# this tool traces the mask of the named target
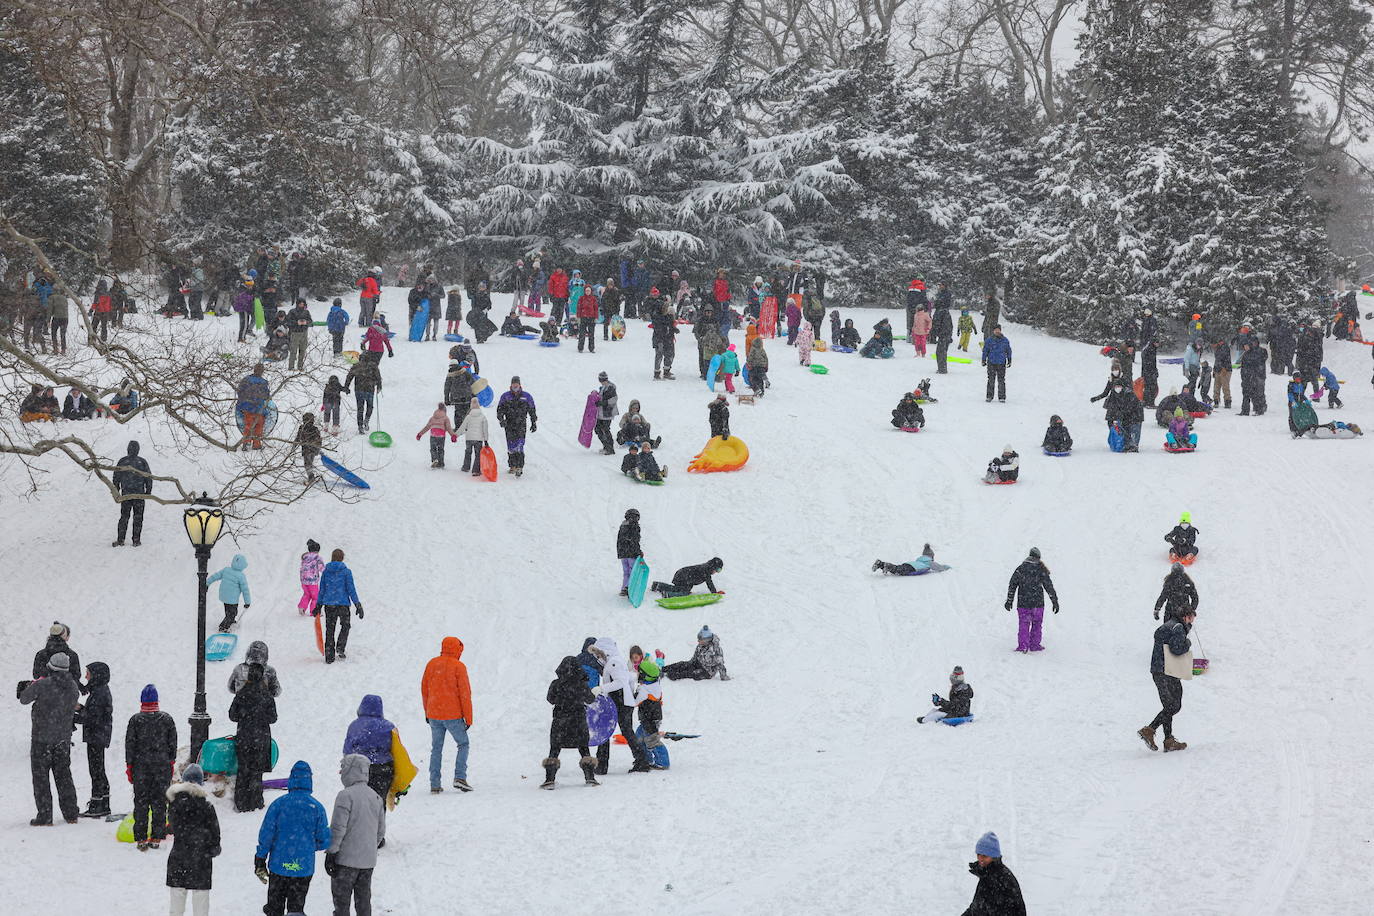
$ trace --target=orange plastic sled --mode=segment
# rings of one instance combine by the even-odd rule
[[[497,481],[498,471],[498,467],[494,451],[488,446],[484,446],[479,453],[479,463],[481,474],[487,481],[492,482]]]
[[[688,472],[715,472],[734,471],[743,467],[748,462],[749,452],[745,443],[736,436],[731,436],[727,441],[719,437],[712,437],[703,449],[688,465]]]
[[[1171,563],[1176,562],[1186,566],[1190,566],[1196,561],[1198,554],[1193,554],[1185,557],[1181,557],[1171,552],[1169,555],[1169,559]]]
[[[322,626],[322,614],[314,616],[314,626],[317,648],[321,655],[324,655],[324,638]]]

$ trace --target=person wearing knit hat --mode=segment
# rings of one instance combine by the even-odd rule
[[[936,722],[947,719],[965,719],[972,718],[971,701],[974,695],[972,688],[965,681],[964,672],[961,666],[955,666],[949,678],[951,686],[949,699],[945,699],[936,694],[931,697],[934,709],[917,719],[918,723]]]
[[[638,558],[642,557],[640,526],[640,512],[633,508],[626,511],[623,521],[619,528],[616,539],[616,552],[622,566],[622,587],[619,593],[620,597],[629,597],[628,589],[630,574]]]
[[[1170,546],[1170,555],[1172,559],[1183,559],[1186,563],[1197,557],[1199,550],[1196,544],[1198,530],[1191,525],[1191,515],[1188,511],[1181,514],[1179,524],[1163,537]]]
[[[1018,652],[1042,651],[1041,630],[1046,593],[1051,600],[1053,613],[1059,613],[1059,602],[1047,566],[1041,561],[1039,548],[1032,547],[1027,558],[1016,569],[1010,578],[1005,605],[1006,611],[1011,612],[1014,602],[1018,610]]]
[[[126,774],[133,787],[134,838],[139,850],[156,849],[166,834],[167,791],[170,785],[178,747],[177,725],[170,715],[159,710],[157,687],[148,683],[140,693],[140,711],[129,719],[125,739]]]
[[[508,469],[516,478],[522,475],[525,464],[524,450],[527,425],[529,434],[537,431],[537,414],[535,402],[531,395],[523,389],[519,375],[512,377],[509,390],[501,395],[496,409],[496,419],[503,429],[506,441]]]
[[[668,749],[663,744],[661,727],[663,715],[662,703],[663,689],[660,666],[655,660],[644,659],[633,673],[637,680],[635,695],[638,699],[639,726],[644,736],[644,747],[649,759],[651,769],[669,769]]]
[[[49,671],[48,664],[52,656],[57,653],[64,653],[68,659],[68,672],[81,693],[86,693],[81,683],[82,668],[78,654],[67,644],[70,637],[70,628],[62,622],[54,621],[49,630],[49,634],[45,646],[35,654],[31,676],[35,679],[45,677]]]
[[[32,704],[30,760],[36,815],[29,823],[33,826],[51,826],[53,822],[53,805],[49,779],[56,785],[59,805],[65,821],[71,825],[77,822],[80,811],[70,768],[71,733],[79,695],[76,685],[68,674],[71,662],[66,652],[54,652],[46,661],[42,675],[23,685],[19,697],[21,704]]]
[[[875,561],[872,567],[873,571],[881,571],[887,575],[910,576],[917,576],[933,572],[937,573],[946,571],[952,567],[935,562],[933,549],[930,544],[926,543],[923,548],[922,555],[913,561],[896,564],[889,563],[880,559]]]
[[[181,782],[171,785],[166,792],[168,803],[168,819],[173,837],[173,845],[167,860],[166,883],[170,890],[171,914],[184,914],[186,900],[190,898],[193,912],[198,916],[209,913],[209,894],[212,882],[213,858],[220,854],[220,830],[216,812],[203,786],[204,774],[200,766],[193,763],[185,767],[181,775]]]
[[[975,847],[976,861],[969,863],[969,872],[979,879],[972,902],[965,912],[969,914],[995,914],[999,916],[1026,916],[1026,910],[1019,883],[1012,872],[1003,863],[999,840],[994,832],[987,832],[978,840]]]
[[[1019,456],[1009,443],[1003,449],[1000,456],[990,460],[984,479],[984,483],[1004,484],[1013,483],[1019,479]]]
[[[308,614],[318,602],[319,582],[325,563],[319,554],[320,544],[312,539],[307,539],[306,552],[301,555],[300,561],[299,576],[303,594],[298,603],[298,612],[303,616]]]
[[[661,673],[670,680],[675,680],[689,678],[695,680],[711,679],[718,673],[722,681],[730,680],[725,668],[722,649],[719,639],[705,624],[697,635],[697,645],[691,660],[672,663],[661,667]]]

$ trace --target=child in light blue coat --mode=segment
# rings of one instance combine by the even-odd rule
[[[243,602],[245,609],[251,607],[251,595],[245,572],[247,561],[243,555],[239,554],[233,558],[231,565],[216,572],[206,579],[207,586],[219,581],[219,600],[224,604],[225,614],[218,628],[220,632],[228,632],[236,622],[239,602]]]

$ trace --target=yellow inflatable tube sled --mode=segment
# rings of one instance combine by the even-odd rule
[[[748,462],[749,454],[747,446],[738,436],[732,436],[727,440],[717,437],[711,438],[701,452],[688,465],[688,472],[711,472],[734,471],[741,468]]]

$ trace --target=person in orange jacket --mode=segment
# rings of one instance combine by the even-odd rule
[[[422,678],[421,689],[426,721],[430,724],[432,740],[429,773],[432,794],[443,792],[440,775],[445,734],[452,736],[456,745],[453,786],[463,792],[473,791],[467,780],[467,762],[469,750],[468,730],[473,724],[471,693],[466,665],[460,659],[465,646],[457,637],[449,636],[442,639],[440,655],[430,660]]]

